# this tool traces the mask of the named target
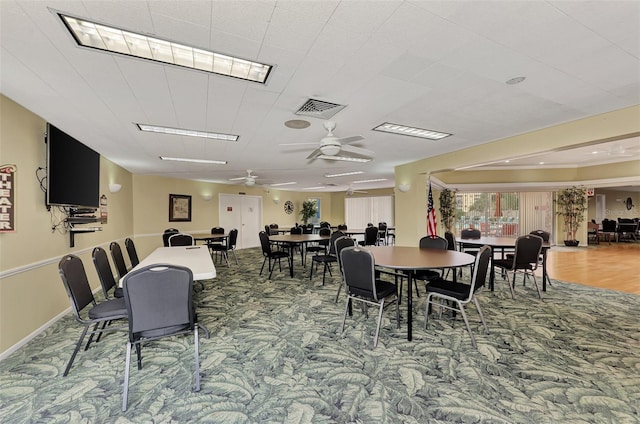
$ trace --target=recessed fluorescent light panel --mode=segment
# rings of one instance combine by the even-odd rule
[[[237,135],[201,131],[168,127],[140,124],[136,124],[141,131],[161,133],[175,135],[196,137],[228,141],[237,141],[240,137]]]
[[[160,160],[171,161],[190,162],[195,163],[214,164],[218,164],[223,165],[227,164],[227,161],[212,160],[200,159],[182,158],[170,157],[164,157],[160,156]]]
[[[339,156],[320,155],[316,157],[320,159],[335,160],[342,161],[359,162],[363,162],[363,163],[372,161],[370,160],[372,159],[351,157]]]
[[[353,181],[352,183],[354,184],[361,183],[367,183],[376,182],[387,181],[387,179],[370,179],[368,180]]]
[[[280,183],[272,184],[269,186],[275,187],[279,186],[283,186],[297,184],[297,182],[286,182],[284,183]]]
[[[325,174],[325,177],[329,178],[346,176],[355,175],[361,174],[365,172],[361,171],[352,171],[354,172],[349,172],[333,174]]]
[[[439,140],[452,135],[452,134],[406,126],[390,123],[384,123],[372,129],[378,131],[423,138],[433,140]]]
[[[65,15],[58,14],[78,44],[84,47],[180,66],[264,84],[273,66],[230,56],[132,32]]]

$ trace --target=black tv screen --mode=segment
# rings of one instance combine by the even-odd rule
[[[100,155],[74,138],[54,126],[48,123],[47,128],[47,205],[99,208],[100,160]]]

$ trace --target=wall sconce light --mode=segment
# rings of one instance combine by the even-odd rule
[[[399,191],[405,193],[409,191],[411,187],[410,184],[402,183],[404,184],[399,184],[398,187]]]
[[[110,183],[109,186],[109,191],[112,193],[116,193],[120,191],[123,185],[115,183]]]
[[[278,205],[279,203],[279,198],[276,197],[274,198],[273,199],[274,204]]]
[[[211,201],[213,197],[213,195],[208,193],[206,194],[202,194],[202,199],[205,201]]]

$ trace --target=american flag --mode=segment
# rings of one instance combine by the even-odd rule
[[[427,235],[433,237],[437,237],[437,231],[436,218],[433,199],[432,192],[431,182],[429,181],[428,201],[427,210],[427,222],[428,224]]]

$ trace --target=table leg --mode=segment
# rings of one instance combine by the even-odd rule
[[[412,298],[413,278],[412,280],[413,271],[407,273],[407,282],[408,280],[407,289],[408,293],[407,310],[408,308],[407,317],[407,340],[412,342],[412,317],[413,313],[412,308]]]
[[[493,247],[490,246],[491,253],[490,258],[490,291],[494,291],[495,272],[494,263],[494,251]]]
[[[294,251],[295,244],[291,243],[288,243],[289,252],[290,260],[290,275],[292,279],[294,275],[293,267]]]
[[[302,254],[301,260],[303,268],[307,267],[306,266],[306,258],[305,249],[306,243],[301,243],[301,256]]]
[[[542,290],[546,292],[547,278],[547,266],[546,268],[547,260],[547,250],[549,249],[543,249],[542,255],[543,257],[542,263],[543,273],[543,288]]]

